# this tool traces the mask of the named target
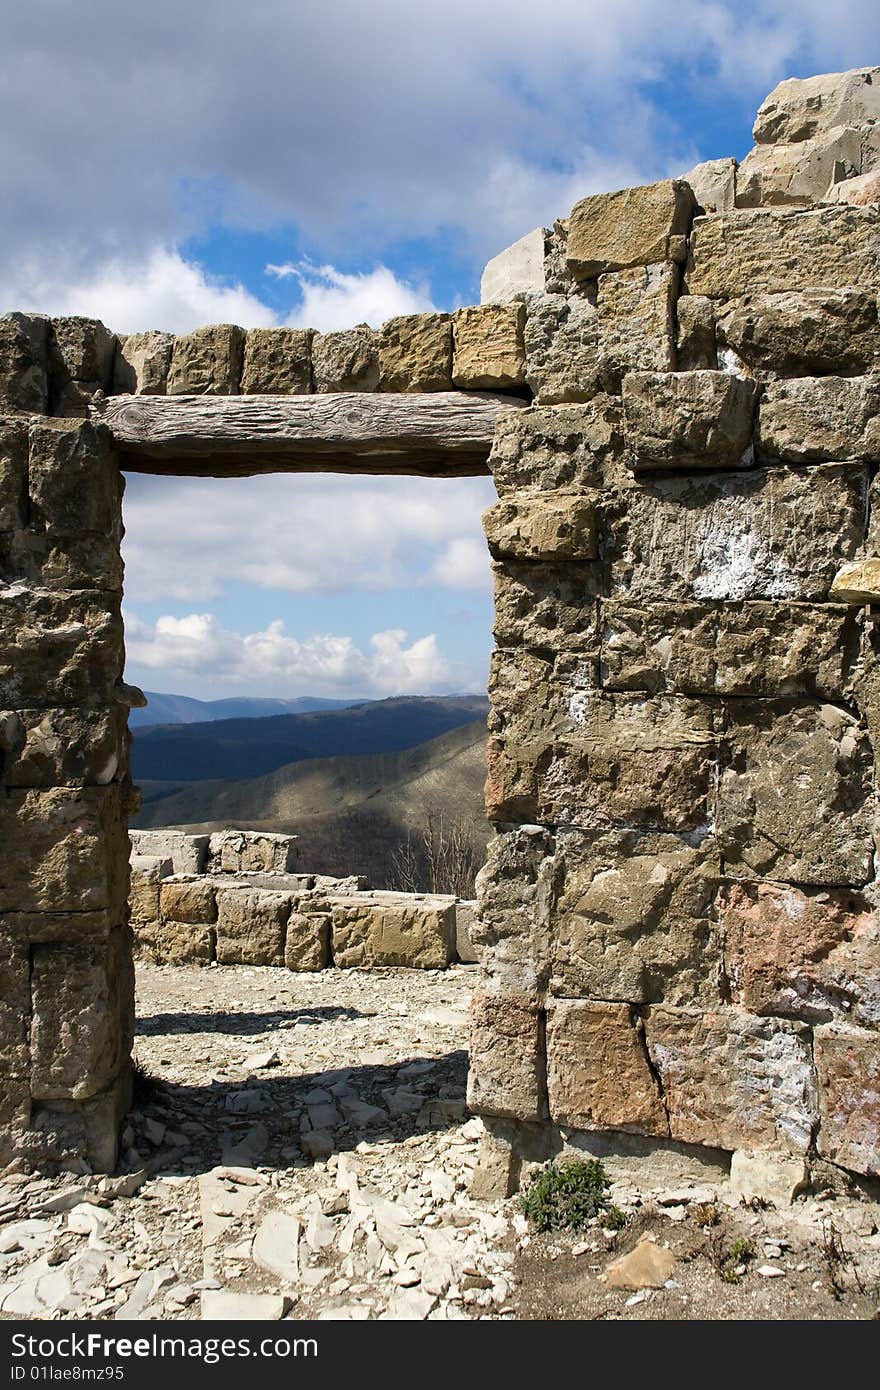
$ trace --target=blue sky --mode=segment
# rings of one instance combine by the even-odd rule
[[[309,324],[321,330],[476,301],[483,262],[521,234],[567,213],[580,196],[683,172],[699,159],[747,153],[756,106],[779,79],[880,62],[880,9],[874,0],[853,0],[841,11],[821,0],[767,0],[763,4],[681,0],[675,9],[645,0],[449,0],[440,8],[402,0],[253,0],[244,8],[160,0],[138,9],[100,0],[74,6],[31,0],[5,14],[0,74],[0,153],[5,180],[0,222],[1,307],[90,314],[120,332],[156,327],[182,332],[209,321]],[[235,693],[361,695],[479,689],[485,682],[492,619],[489,570],[478,517],[495,496],[488,480],[349,479],[329,476],[211,482],[131,477],[126,495],[126,613],[130,679],[144,686],[211,698]]]

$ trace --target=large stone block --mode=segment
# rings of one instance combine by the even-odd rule
[[[590,561],[597,557],[596,513],[593,500],[581,494],[558,493],[552,496],[523,495],[502,500],[487,510],[482,518],[490,552],[496,558],[508,557],[529,560],[546,558]]]
[[[246,332],[241,380],[242,394],[308,394],[312,389],[311,366],[311,343],[314,335],[312,329],[274,328],[256,328]]]
[[[795,463],[848,459],[874,461],[880,458],[880,383],[869,377],[817,377],[775,382],[766,387],[759,414],[758,446],[763,456]]]
[[[8,932],[4,920],[0,936],[0,1065],[3,1075],[3,1086],[0,1090],[0,1132],[19,1124],[26,1124],[29,1117],[29,1025],[31,1010],[30,985],[30,953],[27,941]],[[0,1154],[7,1151],[0,1136]]]
[[[143,927],[158,924],[160,919],[160,884],[172,871],[171,859],[155,856],[132,854],[130,861],[130,881],[129,900],[130,920],[136,933]]]
[[[677,300],[676,311],[677,326],[676,335],[676,350],[677,368],[682,371],[715,370],[718,360],[716,330],[715,307],[708,297],[696,295],[684,295]]]
[[[202,924],[213,924],[217,918],[216,889],[212,882],[199,879],[186,879],[173,877],[164,879],[160,884],[159,895],[160,914],[162,919],[179,923]]]
[[[61,913],[109,909],[121,918],[128,890],[128,862],[126,836],[127,790],[119,786],[7,791],[0,800],[0,911]]]
[[[233,888],[217,890],[216,957],[220,963],[282,966],[284,962],[285,933],[291,909],[291,896],[287,894],[255,889]]]
[[[48,320],[40,315],[12,312],[0,315],[0,410],[21,411],[30,414],[44,413],[47,408],[48,394],[47,362]]]
[[[36,1100],[87,1099],[107,1089],[126,1067],[131,1048],[134,1016],[134,986],[130,932],[121,926],[104,942],[75,946],[65,943],[35,946],[32,953],[30,1050],[31,1056],[31,1092]]]
[[[658,1084],[652,1071],[640,1026],[627,1004],[568,1000],[554,1000],[547,1011],[547,1080],[550,1117],[553,1122],[584,1130],[603,1128],[662,1135],[668,1134],[668,1122]]]
[[[619,401],[602,395],[584,405],[516,411],[502,416],[497,426],[488,464],[500,498],[512,492],[585,491],[603,486],[608,468],[623,454],[622,421]]]
[[[732,211],[735,205],[737,161],[731,157],[705,161],[696,165],[681,177],[690,185],[695,196],[698,214]]]
[[[115,394],[165,395],[174,344],[174,335],[164,332],[150,331],[132,334],[118,340],[114,365],[113,388]]]
[[[0,707],[13,708],[108,705],[113,702],[122,678],[124,661],[124,639],[118,594],[34,591],[17,584],[0,589]]]
[[[107,393],[112,389],[116,337],[99,321],[77,316],[66,316],[52,319],[48,344],[49,388],[49,407],[54,415],[85,415],[93,397],[99,391]]]
[[[49,944],[61,942],[71,944],[91,943],[108,938],[118,925],[120,916],[118,905],[113,912],[108,908],[90,911],[74,910],[63,912],[42,911],[24,912],[3,912],[0,918],[0,929],[10,940],[23,945]]]
[[[551,914],[552,992],[560,996],[625,1001],[632,1004],[663,1003],[692,1007],[720,1007],[721,954],[714,902],[721,870],[720,859],[713,839],[642,833],[629,829],[592,835],[560,831],[554,869]]]
[[[138,951],[156,964],[211,963],[215,957],[215,928],[209,923],[178,922],[172,919],[164,919],[143,923],[135,928],[135,938]]]
[[[733,1002],[753,1013],[798,1018],[810,1023],[837,1019],[868,1027],[880,1027],[880,929],[876,911],[863,895],[847,889],[807,891],[788,884],[746,882],[727,884],[720,897],[719,913],[724,942],[725,968]]]
[[[829,1023],[815,1028],[814,1047],[819,1086],[821,1120],[817,1146],[820,1154],[841,1166],[872,1177],[880,1176],[880,1033],[851,1027],[841,1023]]]
[[[588,653],[593,661],[597,654],[596,622],[598,611],[597,596],[602,588],[603,568],[596,565],[556,565],[507,560],[493,566],[495,605],[493,633],[499,647],[538,648],[548,652],[562,649],[574,653]]]
[[[874,808],[871,749],[865,731],[846,709],[829,704],[792,704],[787,701],[733,701],[728,709],[727,758],[718,787],[717,833],[727,873],[736,878],[766,877],[802,884],[831,885],[863,885],[872,877]]]
[[[526,994],[478,992],[472,997],[471,1009],[470,1062],[468,1076],[468,1106],[475,1112],[527,1121],[540,1121],[547,1117],[544,1022],[543,1012],[535,1000]]]
[[[102,786],[123,780],[127,774],[128,753],[127,710],[119,704],[104,709],[72,708],[46,710],[23,709],[0,716],[0,765],[3,784],[8,787]]]
[[[690,239],[690,249],[685,273],[690,293],[731,300],[753,294],[848,286],[877,291],[880,286],[880,207],[824,206],[818,209],[796,210],[756,209],[709,216],[696,221]]]
[[[26,524],[28,504],[27,476],[28,470],[28,434],[25,422],[7,417],[0,417],[0,531],[11,531]]]
[[[526,825],[502,831],[489,840],[486,863],[476,877],[477,910],[472,927],[473,941],[483,955],[486,969],[510,992],[533,995],[545,988],[549,977],[550,954],[549,922],[555,843],[552,833],[543,827]]]
[[[271,872],[288,873],[294,868],[296,857],[296,837],[278,833],[257,831],[225,830],[210,835],[207,853],[207,868],[210,873],[267,873]]]
[[[716,334],[720,350],[731,349],[756,377],[767,381],[777,377],[862,373],[870,368],[880,350],[880,329],[876,294],[856,289],[827,288],[754,295],[732,301],[717,315]]]
[[[803,1025],[757,1017],[741,1010],[695,1013],[654,1005],[645,1012],[646,1039],[651,1060],[661,1086],[669,1120],[669,1134],[675,1140],[732,1150],[749,1147],[805,1152],[809,1148],[818,1117],[816,1087],[809,1045],[809,1034]]]
[[[531,649],[526,647],[509,647],[497,649],[492,653],[488,688],[491,705],[488,727],[490,734],[503,736],[515,744],[529,744],[538,739],[546,740],[577,733],[582,725],[585,704],[591,698],[589,692],[597,685],[595,654],[584,650],[563,650],[556,656],[548,646]]]
[[[122,592],[123,566],[118,538],[112,535],[89,534],[58,536],[40,526],[28,527],[0,533],[0,585],[11,585],[37,589]]]
[[[672,372],[676,366],[675,339],[675,310],[680,278],[679,268],[671,264],[657,264],[600,276],[598,284],[597,313],[599,365],[599,379],[605,390],[619,392],[621,380],[631,371]]]
[[[122,534],[121,508],[123,481],[109,431],[103,426],[77,420],[48,419],[32,421],[29,432],[29,484],[31,524],[59,537],[92,535],[118,547]]]
[[[352,329],[314,335],[311,349],[314,390],[319,393],[350,392],[369,392],[377,389],[379,382],[378,333],[364,323]]]
[[[600,338],[598,313],[593,298],[556,294],[531,294],[526,297],[526,318],[524,330],[526,365],[525,377],[538,405],[590,401],[603,386],[600,365]]]
[[[825,196],[825,201],[842,203],[862,207],[880,202],[880,169],[872,168],[868,172],[839,182],[831,186]]]
[[[112,1174],[117,1166],[120,1127],[132,1103],[132,1070],[128,1065],[104,1092],[84,1101],[58,1099],[41,1102],[34,1106],[27,1141],[37,1141],[41,1164],[66,1165],[72,1157],[84,1159],[95,1173]]]
[[[453,362],[453,383],[463,389],[513,389],[525,384],[525,351],[524,342],[525,308],[520,302],[502,305],[490,304],[459,309],[453,316],[454,357]]]
[[[575,205],[569,219],[567,264],[579,278],[594,278],[602,273],[681,258],[684,248],[683,239],[689,231],[696,201],[689,185],[679,180],[666,180],[658,183],[585,198]]]
[[[166,828],[156,830],[146,830],[132,829],[129,833],[132,851],[136,855],[152,856],[170,860],[174,874],[198,875],[206,871],[210,837],[206,835],[189,835],[184,832]]]
[[[233,395],[238,393],[240,384],[245,333],[241,328],[227,323],[202,327],[175,339],[167,384],[167,395]]]
[[[396,903],[386,893],[381,901],[362,899],[346,901],[338,899],[332,905],[332,951],[334,964],[339,967],[400,966],[429,969],[443,968],[453,959],[455,928],[454,903],[428,899],[414,902],[402,893]]]
[[[630,372],[623,384],[623,419],[627,461],[634,470],[663,469],[725,468],[750,466],[754,456],[752,435],[756,398],[755,384],[724,372],[703,370],[673,373]]]
[[[330,954],[331,918],[330,913],[307,913],[292,910],[287,926],[285,940],[284,963],[288,969],[298,971],[314,971],[323,969],[329,964]]]
[[[600,666],[602,686],[608,689],[674,693],[690,695],[819,696],[840,698],[848,687],[858,648],[858,627],[851,609],[841,605],[756,602],[737,604],[654,603],[643,606],[608,599],[602,603]]]
[[[828,466],[799,470],[779,467],[722,474],[644,479],[624,497],[619,521],[611,521],[614,546],[611,596],[639,603],[685,600],[824,600],[841,562],[854,558],[866,529],[866,470],[856,465]]]
[[[438,313],[426,313],[396,317],[387,321],[379,332],[379,390],[395,392],[424,392],[452,390],[453,345],[451,315]]]
[[[861,132],[851,127],[842,126],[824,132],[809,140],[793,144],[757,145],[740,164],[737,174],[736,207],[753,208],[763,206],[807,206],[821,202],[829,186],[859,173],[861,166]]]
[[[804,78],[790,78],[779,83],[763,101],[758,111],[753,130],[754,139],[761,144],[801,142],[841,125],[860,125],[880,118],[880,68],[867,67],[841,73],[825,74]]]
[[[536,292],[543,293],[545,288],[544,263],[549,232],[543,228],[537,228],[524,236],[491,259],[486,265],[481,278],[481,303],[508,303],[519,295]]]

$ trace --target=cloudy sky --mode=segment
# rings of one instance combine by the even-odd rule
[[[180,0],[121,7],[117,0],[31,0],[5,9],[0,67],[0,299],[2,307],[90,314],[120,332],[159,327],[181,332],[211,321],[338,328],[406,312],[477,302],[483,262],[528,229],[563,215],[583,195],[682,172],[699,159],[747,152],[754,109],[778,79],[880,61],[880,11],[875,0],[851,0],[841,9],[821,0],[680,0],[673,10],[655,0],[447,0],[443,7],[398,0],[255,0],[241,6]],[[131,477],[126,495],[126,608],[130,679],[149,688],[212,698],[235,693],[361,695],[479,689],[485,682],[491,610],[488,569],[478,518],[494,496],[490,481],[437,482],[325,476],[211,482]]]

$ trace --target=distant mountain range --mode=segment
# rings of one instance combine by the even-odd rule
[[[291,713],[302,713],[330,709],[346,708],[363,701],[353,699],[339,700],[305,696],[289,699],[250,697],[238,697],[209,701],[204,701],[181,695],[144,691],[148,703],[146,708],[130,710],[129,724],[132,729],[155,725],[202,723],[237,718],[259,718]]]

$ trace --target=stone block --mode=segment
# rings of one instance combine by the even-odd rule
[[[46,788],[65,786],[102,786],[123,780],[127,773],[128,754],[127,710],[119,704],[104,709],[68,708],[45,710],[23,709],[0,716],[0,765],[3,784],[8,787]]]
[[[857,605],[880,603],[880,561],[875,557],[843,564],[835,577],[830,590],[830,596],[839,602]]]
[[[604,390],[618,393],[622,379],[631,371],[672,372],[676,366],[675,339],[675,310],[680,278],[678,267],[670,264],[657,264],[599,276],[597,310],[599,366],[599,379]]]
[[[176,922],[172,918],[143,923],[135,928],[135,940],[139,953],[158,964],[184,964],[188,963],[209,964],[215,959],[215,928],[209,923]]]
[[[880,459],[880,383],[869,377],[832,377],[828,376],[775,382],[766,387],[759,414],[758,446],[764,458],[776,458],[795,463],[847,459],[873,461]]]
[[[28,1120],[29,1080],[29,1024],[31,1009],[30,986],[30,953],[27,941],[9,932],[4,920],[0,929],[0,1063],[4,1080],[3,1091],[6,1095],[0,1095],[0,1130],[11,1124],[17,1119]]]
[[[166,332],[150,331],[131,334],[118,340],[114,364],[113,385],[113,394],[165,395],[170,368],[175,336]]]
[[[105,1091],[126,1067],[132,1043],[134,1011],[134,983],[129,930],[120,926],[106,941],[85,945],[57,943],[33,947],[31,983],[32,1010],[30,1031],[31,1091],[35,1100],[86,1099]]]
[[[598,312],[593,299],[561,294],[531,294],[526,297],[526,317],[524,331],[526,366],[525,377],[538,405],[590,401],[603,387],[600,365],[600,336]]]
[[[459,962],[469,964],[478,963],[482,957],[479,949],[474,943],[474,925],[477,909],[476,900],[457,900],[455,904],[455,954]]]
[[[481,304],[509,303],[519,295],[530,293],[543,293],[545,289],[544,263],[549,232],[543,228],[536,228],[491,259],[486,265],[481,278]]]
[[[378,389],[379,379],[378,334],[365,323],[352,329],[315,335],[311,345],[312,371],[315,392],[320,393],[351,392],[370,392]]]
[[[331,917],[329,913],[307,913],[292,911],[287,924],[284,955],[284,963],[288,969],[299,971],[314,971],[324,969],[329,963],[330,951]]]
[[[569,220],[567,263],[572,272],[581,279],[594,278],[604,273],[679,258],[684,250],[683,239],[689,231],[696,201],[689,185],[679,180],[666,180],[649,185],[625,189],[615,193],[593,195],[580,201],[572,210]]]
[[[547,1020],[547,1084],[551,1121],[584,1130],[603,1128],[666,1135],[668,1127],[663,1101],[651,1067],[638,1021],[626,1004],[556,999],[549,1006]]]
[[[116,1168],[121,1124],[132,1103],[132,1074],[130,1066],[126,1067],[104,1092],[83,1101],[58,1099],[41,1102],[34,1106],[28,1138],[42,1141],[43,1161],[54,1165],[66,1163],[72,1154],[84,1159],[95,1173],[111,1174]]]
[[[439,313],[424,313],[397,317],[387,321],[379,331],[379,390],[393,392],[419,392],[444,391],[453,389],[452,374],[453,346],[451,315]]]
[[[809,1148],[818,1118],[816,1086],[809,1045],[809,1034],[803,1025],[757,1017],[741,1010],[696,1013],[654,1005],[645,1011],[646,1040],[652,1064],[659,1078],[668,1115],[670,1136],[680,1141],[731,1150],[744,1148],[775,1149],[804,1154]]]
[[[596,600],[602,586],[604,565],[541,564],[533,561],[508,561],[493,566],[495,605],[493,633],[499,647],[539,648],[547,652],[561,649],[587,655],[594,663],[597,653],[596,624],[598,606]]]
[[[862,886],[872,877],[874,808],[871,751],[865,731],[845,708],[828,704],[754,700],[733,702],[728,709],[727,756],[718,787],[717,833],[727,873],[736,878],[771,878],[800,884]]]
[[[854,289],[825,288],[770,294],[756,294],[732,301],[718,314],[716,334],[720,351],[731,349],[750,372],[761,380],[786,377],[860,374],[870,368],[880,350],[880,333],[876,294]]]
[[[510,557],[529,560],[546,558],[590,561],[597,557],[596,511],[592,500],[580,494],[562,494],[551,496],[523,496],[505,499],[495,504],[483,514],[483,524],[490,552],[494,558]]]
[[[158,924],[160,920],[160,885],[162,880],[172,872],[171,859],[154,856],[132,854],[130,861],[130,880],[129,901],[130,919],[136,934],[144,927]]]
[[[798,1018],[806,1022],[827,1022],[835,1018],[866,1027],[880,1027],[880,928],[875,910],[863,895],[852,890],[807,890],[779,882],[727,883],[719,898],[719,918],[724,939],[725,969],[733,1002],[753,1013]]]
[[[28,469],[28,436],[26,423],[9,417],[0,417],[0,531],[11,531],[26,524],[28,505],[27,475]]]
[[[696,220],[689,242],[690,249],[685,272],[689,293],[733,300],[748,295],[849,286],[876,292],[880,289],[880,208],[828,207],[802,210],[776,209],[738,210],[731,214],[717,214]]]
[[[715,212],[729,212],[734,209],[736,192],[737,160],[731,157],[702,161],[681,177],[689,184],[694,194],[697,206],[696,212],[704,215]]]
[[[549,975],[550,952],[549,919],[555,841],[552,832],[535,824],[500,831],[489,841],[486,863],[476,876],[477,911],[472,926],[474,944],[483,954],[486,970],[511,993],[532,994],[544,989]]]
[[[128,890],[128,868],[126,836],[127,803],[125,789],[117,785],[108,787],[58,788],[51,790],[8,790],[0,801],[0,843],[4,848],[0,865],[0,911],[64,913],[108,909],[122,914]]]
[[[811,139],[793,144],[758,145],[742,160],[737,173],[736,208],[752,208],[764,206],[808,206],[821,202],[829,186],[860,173],[861,157],[861,135],[858,129],[842,126],[822,133]]]
[[[208,845],[207,866],[209,873],[266,873],[270,872],[287,873],[294,868],[296,857],[296,837],[272,832],[232,830],[225,830],[211,835]]]
[[[111,535],[84,534],[59,537],[38,526],[0,533],[0,584],[39,589],[120,593],[122,589],[123,568],[118,539]]]
[[[852,1027],[834,1021],[815,1028],[814,1046],[820,1101],[820,1125],[817,1146],[820,1155],[847,1169],[873,1177],[880,1176],[880,1033]]]
[[[238,395],[240,385],[245,334],[241,328],[227,324],[204,326],[186,335],[175,337],[167,384],[167,395]]]
[[[161,882],[159,895],[160,915],[162,919],[180,924],[213,924],[217,919],[216,891],[213,882],[197,879],[187,879],[172,877]]]
[[[858,632],[853,613],[841,605],[762,602],[716,604],[658,603],[640,606],[621,600],[603,601],[600,658],[601,685],[606,689],[673,693],[689,695],[818,696],[840,698],[848,687],[858,647]]]
[[[731,1155],[730,1186],[732,1194],[748,1204],[755,1200],[772,1202],[777,1205],[789,1204],[808,1187],[810,1175],[808,1162],[804,1157],[741,1148]]]
[[[311,361],[311,344],[314,334],[312,329],[276,328],[256,328],[246,332],[241,380],[242,394],[309,394],[312,388]]]
[[[718,371],[701,370],[673,373],[632,372],[623,383],[624,436],[628,464],[636,471],[655,469],[725,468],[750,466],[754,457],[752,434],[756,400],[755,383]]]
[[[543,1013],[536,1001],[526,994],[478,992],[473,996],[471,1007],[470,1061],[468,1076],[468,1107],[475,1112],[527,1121],[539,1121],[547,1118],[544,1021]]]
[[[859,207],[880,203],[880,170],[874,168],[862,174],[833,184],[825,193],[825,201],[841,203]]]
[[[48,346],[48,320],[40,315],[12,312],[0,315],[0,410],[21,411],[30,414],[40,414],[46,412],[48,400],[47,356]]]
[[[207,867],[210,836],[206,835],[188,835],[181,831],[163,828],[156,830],[131,829],[129,833],[132,851],[136,855],[154,856],[170,860],[175,874],[201,875]]]
[[[717,367],[717,347],[715,309],[711,300],[704,296],[696,295],[684,295],[677,300],[676,356],[678,369],[682,371],[713,370]]]
[[[80,420],[32,420],[29,432],[29,488],[32,525],[60,537],[92,534],[118,545],[122,535],[121,508],[123,481],[108,429]]]
[[[109,909],[90,910],[16,912],[12,911],[3,912],[0,921],[0,931],[12,941],[29,945],[64,942],[72,944],[90,943],[108,937],[118,925],[120,914],[118,907],[113,912]]]
[[[48,340],[49,406],[54,415],[86,415],[93,396],[99,391],[107,393],[112,389],[116,338],[100,321],[78,316],[65,316],[52,319]]]
[[[280,966],[284,964],[285,933],[291,910],[291,895],[263,890],[238,888],[217,889],[216,958],[221,963]]]
[[[627,829],[590,835],[560,831],[554,867],[550,927],[552,950],[551,990],[559,996],[622,1001],[631,1004],[664,1003],[687,1007],[719,1007],[721,1003],[721,950],[714,902],[721,871],[720,858],[711,836],[702,838],[646,833]]]
[[[622,455],[623,442],[620,402],[603,395],[587,404],[567,406],[563,409],[533,409],[505,414],[498,422],[489,461],[489,467],[500,498],[515,492],[587,491],[604,486],[607,467]]]
[[[524,340],[525,308],[522,303],[490,304],[459,309],[453,316],[453,383],[457,388],[492,390],[514,389],[525,384],[525,353]]]
[[[854,558],[866,530],[865,469],[856,465],[830,465],[802,470],[780,467],[718,474],[643,479],[624,499],[626,506],[618,522],[606,512],[613,538],[610,596],[639,604],[685,600],[824,600],[841,563]]]
[[[451,962],[454,952],[455,917],[454,903],[429,900],[414,902],[401,893],[398,902],[389,901],[389,894],[380,902],[363,899],[350,901],[336,900],[332,906],[332,952],[334,965],[345,968],[361,968],[375,966],[402,966],[427,969],[443,968]]]
[[[880,68],[867,67],[841,73],[825,74],[804,78],[790,78],[779,83],[763,101],[758,111],[753,130],[754,139],[760,144],[769,144],[801,142],[841,125],[860,125],[880,118]]]
[[[31,590],[17,584],[0,590],[2,617],[0,626],[0,705],[13,708],[109,705],[123,674],[124,652],[123,628],[118,594],[95,594]]]

